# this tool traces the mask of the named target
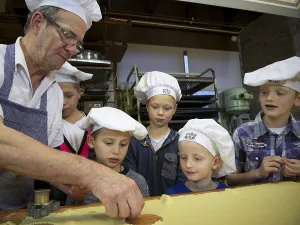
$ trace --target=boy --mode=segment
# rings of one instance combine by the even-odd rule
[[[148,184],[151,197],[152,196],[159,196],[165,193],[169,187],[186,180],[186,179],[179,166],[178,151],[178,133],[175,131],[169,128],[168,124],[175,112],[176,112],[177,106],[176,102],[180,100],[181,96],[181,91],[177,79],[168,74],[156,71],[145,73],[138,84],[134,89],[135,97],[142,103],[146,105],[150,121],[150,124],[147,128],[148,134],[145,139],[141,140],[134,138],[131,140],[128,153],[125,159],[124,164],[133,170],[141,174],[146,180]]]
[[[292,107],[300,105],[300,94],[299,96],[300,86],[299,78],[300,72],[300,57],[293,57],[291,58],[277,62],[251,73],[246,73],[244,79],[244,84],[252,86],[260,86],[259,99],[262,110],[256,117],[254,121],[244,124],[237,128],[233,135],[233,140],[235,145],[236,157],[237,173],[226,177],[228,185],[242,185],[254,183],[268,182],[272,182],[284,180],[293,180],[300,176],[300,123],[295,120],[291,114]]]
[[[227,187],[225,184],[213,181],[211,177],[219,178],[236,171],[234,152],[234,145],[228,132],[220,125],[212,119],[193,119],[188,121],[186,125],[181,129],[179,131],[179,149],[180,165],[183,172],[187,178],[187,181],[178,184],[168,189],[167,194],[177,194],[212,190],[217,189],[223,189]]]
[[[89,147],[95,150],[96,160],[97,162],[106,166],[134,180],[135,181],[144,197],[148,197],[149,193],[146,180],[139,174],[125,166],[120,166],[127,153],[131,136],[134,136],[138,139],[143,139],[147,134],[146,128],[127,114],[119,109],[108,107],[104,107],[102,108],[92,108],[87,117],[83,119],[82,123],[80,124],[80,128],[92,132],[90,136],[88,136],[88,141]],[[89,193],[83,201],[74,201],[69,195],[66,201],[67,205],[95,203],[100,201],[91,193]]]

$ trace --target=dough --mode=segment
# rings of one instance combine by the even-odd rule
[[[266,225],[300,225],[300,183],[292,182],[285,182],[281,183],[274,183],[222,190],[222,191],[179,196],[163,196],[159,199],[147,200],[142,215],[148,214],[160,216],[162,220],[158,220],[154,225],[197,225],[201,224],[206,225],[236,225],[257,225],[261,224]],[[106,216],[104,207],[95,205],[89,207],[78,209],[69,209],[61,213],[53,213],[46,217],[38,220],[28,217],[21,222],[25,225],[38,224],[77,225],[81,224],[88,225],[115,225],[126,224],[125,220],[117,219],[112,219]]]

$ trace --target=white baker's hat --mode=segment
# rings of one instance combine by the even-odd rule
[[[67,62],[65,62],[62,67],[61,69],[56,72],[56,81],[59,82],[75,83],[79,84],[82,81],[84,81],[92,78],[93,74],[83,72],[79,70],[78,69]]]
[[[129,131],[138,139],[144,139],[148,133],[146,128],[140,123],[124,112],[118,109],[110,107],[104,107],[100,108],[92,108],[88,115],[83,120],[79,126],[81,129],[90,131],[94,132],[99,129],[104,128],[125,132]]]
[[[86,24],[88,30],[91,26],[93,21],[97,22],[98,21],[102,19],[102,15],[100,9],[100,8],[96,0],[26,0],[26,3],[28,8],[31,12],[38,8],[42,6],[53,6],[66,10],[75,14],[82,18]]]
[[[275,84],[284,86],[292,89],[300,93],[300,57],[295,56],[285,60],[276,62],[265,67],[249,73],[246,73],[244,77],[244,84],[251,86],[259,86],[265,84]]]
[[[149,98],[150,98],[156,95],[161,95],[163,94],[173,96],[176,102],[180,100],[182,96],[180,87],[178,82],[177,79],[170,75],[162,72],[156,71],[152,71],[154,72],[148,72],[144,74],[138,84],[134,89],[134,93],[136,97],[141,103],[145,104]]]
[[[220,154],[221,160],[221,165],[218,169],[214,170],[212,176],[218,178],[235,172],[236,170],[234,145],[232,140],[229,134],[226,129],[225,129],[215,121],[212,119],[190,119],[183,128],[179,130],[179,142],[184,141],[194,142],[199,144],[206,148],[214,157]]]

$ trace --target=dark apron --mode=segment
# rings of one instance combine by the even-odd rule
[[[48,145],[48,138],[47,127],[48,123],[47,108],[47,89],[41,97],[40,109],[29,108],[8,100],[13,82],[15,69],[15,45],[7,45],[4,61],[4,81],[2,86],[0,89],[0,104],[2,108],[4,116],[4,122],[5,126],[12,128],[39,141],[44,144]],[[0,210],[12,210],[25,208],[28,203],[33,200],[34,180],[30,178],[20,176],[14,173],[0,169]]]

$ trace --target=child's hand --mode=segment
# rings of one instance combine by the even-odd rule
[[[52,183],[52,185],[53,185],[62,191],[66,194],[70,194],[71,190],[70,189],[70,185],[66,185],[62,184]]]
[[[282,157],[278,156],[268,156],[270,157],[265,157],[262,162],[260,167],[257,169],[258,175],[258,179],[263,179],[268,177],[270,173],[278,173],[282,164],[284,163],[284,159]]]
[[[76,201],[81,201],[85,199],[90,190],[85,187],[73,186],[71,186],[70,191],[71,198]]]
[[[70,195],[73,200],[78,201],[84,200],[87,195],[89,192],[88,188],[75,186],[60,184],[52,184],[55,186],[65,193],[69,195]]]
[[[285,159],[284,170],[284,175],[285,177],[289,177],[300,176],[300,160],[295,159],[291,159],[285,158],[284,161]]]

